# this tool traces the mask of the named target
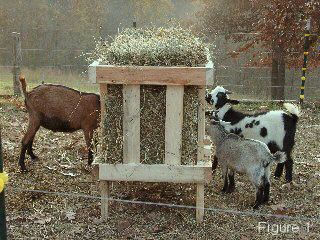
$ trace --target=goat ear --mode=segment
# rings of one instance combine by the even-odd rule
[[[211,94],[207,92],[205,98],[206,101],[210,104],[211,104],[212,95]]]
[[[222,120],[219,120],[220,125],[224,126],[228,126],[231,125],[231,122],[226,122]]]
[[[225,93],[228,94],[233,94],[233,92],[225,89]]]
[[[226,100],[229,102],[227,103],[230,103],[234,105],[241,103],[237,100],[231,99]]]

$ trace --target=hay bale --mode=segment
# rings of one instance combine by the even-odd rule
[[[197,164],[197,157],[198,135],[198,111],[200,104],[198,97],[198,87],[194,86],[184,86],[183,114],[182,141],[182,151],[181,164],[193,164],[193,165]]]
[[[99,158],[101,158],[101,162],[106,163],[123,163],[123,96],[122,89],[123,89],[122,85],[117,85],[111,84],[107,86],[107,95],[105,103],[106,111],[106,115],[104,119],[105,132],[105,136],[103,139],[105,142],[107,149],[107,153],[103,156]]]
[[[202,41],[201,39],[194,35],[190,29],[184,29],[178,26],[179,27],[161,28],[149,28],[141,29],[129,28],[125,29],[115,37],[114,41],[110,43],[106,41],[97,42],[95,49],[89,56],[87,59],[90,62],[97,60],[105,64],[116,65],[156,66],[198,66],[202,64],[206,64],[208,60],[209,54],[208,50],[209,46]]]
[[[165,127],[166,105],[166,86],[141,85],[140,101],[141,107],[141,120],[140,118],[141,129],[140,133],[141,137],[141,163],[150,164],[159,164],[164,163],[165,151]]]
[[[197,37],[193,35],[191,31],[178,27],[172,27],[169,28],[125,29],[122,33],[118,34],[112,43],[104,42],[98,42],[95,50],[88,59],[89,62],[96,60],[104,64],[119,65],[154,66],[198,66],[207,63],[210,57],[208,51],[208,46]],[[141,116],[140,117],[141,163],[150,164],[159,164],[164,163],[165,153],[166,86],[142,85],[140,95]],[[123,159],[123,128],[122,124],[123,118],[123,105],[122,87],[118,85],[108,85],[108,95],[106,103],[107,112],[105,117],[107,154],[106,162],[111,163],[121,163]],[[184,111],[182,133],[182,164],[196,164],[197,160],[198,130],[198,110],[199,106],[198,91],[198,87],[194,86],[185,86],[184,99]]]
[[[145,85],[141,85],[140,102],[141,111],[140,120],[140,134],[141,150],[140,155],[141,163],[148,164],[163,164],[165,157],[165,129],[166,107],[166,86]],[[102,139],[106,145],[107,150],[100,153],[97,162],[102,163],[123,163],[123,104],[122,85],[107,85],[108,96],[105,101],[106,107],[106,115],[104,119],[105,131],[104,136]],[[184,93],[183,123],[182,132],[182,153],[181,164],[185,164],[192,165],[197,163],[198,127],[198,109],[199,105],[198,94],[198,87],[194,86],[186,86]]]

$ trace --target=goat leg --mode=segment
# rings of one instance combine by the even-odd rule
[[[218,165],[218,159],[216,155],[215,154],[212,162],[212,173],[214,173],[215,172]]]
[[[228,188],[226,192],[229,193],[230,193],[234,192],[235,188],[234,172],[235,171],[229,170],[228,175],[229,183]]]
[[[93,161],[93,146],[92,142],[93,136],[93,131],[91,130],[84,130],[85,139],[88,152],[88,165],[91,165]]]
[[[31,158],[32,161],[37,161],[38,159],[38,158],[33,152],[33,147],[32,149],[34,139],[33,139],[28,143],[27,148],[27,152]]]
[[[280,179],[281,176],[283,172],[284,167],[284,163],[278,163],[276,168],[274,176],[276,179]]]
[[[266,181],[264,186],[263,199],[263,203],[268,203],[269,199],[270,191],[270,182],[268,181]]]
[[[27,131],[24,136],[22,140],[22,144],[20,156],[19,161],[20,168],[22,172],[26,172],[27,170],[25,164],[25,154],[27,150],[29,145],[33,145],[31,144],[30,144],[34,138],[36,133],[40,127],[40,123],[39,119],[35,116],[31,115],[29,115],[29,123]]]
[[[293,161],[290,155],[288,153],[287,158],[287,159],[285,163],[284,162],[285,166],[285,171],[286,171],[285,175],[285,179],[287,183],[288,183],[292,182],[292,178],[293,166]]]
[[[224,177],[224,185],[221,191],[222,192],[227,192],[228,190],[228,178],[227,173]]]
[[[259,186],[256,191],[256,198],[255,202],[253,206],[253,209],[258,209],[258,208],[263,202],[263,186]]]
[[[22,142],[21,150],[19,160],[19,165],[22,172],[26,172],[27,171],[25,163],[25,154],[27,149],[27,145],[26,145]]]

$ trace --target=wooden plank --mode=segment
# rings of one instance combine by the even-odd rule
[[[101,111],[101,120],[103,120],[105,118],[106,114],[106,107],[105,103],[107,98],[107,84],[102,83],[101,85],[100,83],[100,95]]]
[[[102,221],[106,221],[109,215],[109,202],[108,198],[110,197],[110,183],[107,181],[101,181],[100,184],[101,200],[101,219]]]
[[[201,223],[203,221],[204,213],[204,184],[202,183],[198,183],[196,188],[196,219],[198,223]]]
[[[141,164],[99,164],[99,180],[116,181],[131,181],[154,182],[161,182],[184,183],[209,183],[211,179],[211,165],[202,165],[204,166],[197,165],[193,166],[189,165],[178,165],[178,166],[162,164],[155,164],[151,165]]]
[[[97,65],[98,67],[99,62],[95,61],[93,63],[89,65],[88,70],[88,74],[89,82],[93,83],[97,83],[96,77],[97,79],[96,70]]]
[[[96,80],[98,83],[121,84],[141,84],[164,85],[206,85],[207,67],[176,67],[142,66],[116,66],[100,65],[96,67]]]
[[[123,85],[123,109],[124,113],[123,118],[123,162],[126,163],[140,163],[140,85]]]
[[[204,159],[204,148],[205,128],[205,96],[206,92],[205,87],[200,87],[198,91],[199,104],[198,113],[198,137],[197,156],[197,160],[199,163],[199,161]]]
[[[93,180],[99,180],[99,164],[93,163],[92,166],[91,175]]]
[[[210,60],[206,65],[206,85],[209,86],[213,86],[214,82],[214,77],[215,71],[213,66],[213,62]]]
[[[166,111],[165,134],[165,163],[171,165],[180,165],[181,161],[182,136],[183,114],[183,104],[184,86],[167,86],[166,95]]]
[[[106,115],[106,109],[107,91],[107,84],[100,84],[100,99],[101,117],[101,124],[102,136],[100,140],[101,141],[101,151],[103,151],[106,156],[107,152],[107,146],[106,141],[104,141],[106,133],[105,128],[105,122],[104,122]]]

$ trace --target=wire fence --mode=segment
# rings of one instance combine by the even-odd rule
[[[278,218],[288,220],[309,221],[316,222],[320,222],[320,216],[313,216],[315,217],[308,216],[293,216],[277,214],[273,214],[263,213],[255,211],[241,211],[230,209],[225,209],[209,207],[198,207],[190,205],[186,205],[165,203],[161,203],[146,201],[129,200],[125,199],[113,198],[107,198],[103,197],[84,194],[72,193],[61,192],[57,192],[42,190],[27,189],[19,188],[9,186],[5,189],[8,191],[17,192],[26,192],[47,194],[49,195],[66,197],[77,198],[84,198],[88,199],[101,200],[105,199],[112,202],[115,202],[131,204],[148,205],[160,207],[164,207],[186,209],[191,209],[195,210],[198,209],[202,209],[206,211],[214,212],[224,214],[228,214],[244,216],[260,217],[273,218]]]
[[[271,100],[271,92],[275,89],[283,89],[284,93],[284,99],[289,100],[298,100],[299,96],[301,79],[301,68],[296,68],[286,69],[285,86],[276,86],[271,84],[271,66],[249,66],[247,63],[250,58],[250,54],[243,54],[237,59],[230,57],[228,53],[233,50],[230,47],[218,42],[216,49],[213,53],[216,57],[214,68],[215,68],[214,81],[215,85],[221,85],[227,87],[235,93],[235,97],[242,99],[259,100]],[[25,75],[31,87],[44,83],[55,83],[64,85],[75,88],[82,91],[91,91],[98,92],[98,87],[88,83],[88,79],[87,72],[88,64],[85,59],[85,54],[94,50],[91,48],[64,48],[53,49],[42,47],[36,48],[32,47],[21,48],[23,62],[22,71]],[[12,58],[13,52],[10,46],[0,46],[0,95],[11,95],[13,92],[12,88],[13,74],[12,76],[13,69]],[[306,101],[311,101],[318,100],[320,95],[320,68],[319,67],[308,70],[305,91]],[[270,55],[272,52],[261,49],[256,52],[263,55]],[[259,34],[257,33],[236,33],[239,34]],[[299,52],[294,52],[299,59]]]

